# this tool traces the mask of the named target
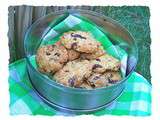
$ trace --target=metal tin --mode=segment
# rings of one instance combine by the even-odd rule
[[[117,98],[122,92],[125,86],[126,81],[130,75],[133,71],[136,65],[138,57],[137,52],[138,54],[134,40],[130,33],[123,27],[113,20],[112,19],[102,15],[91,11],[77,10],[72,9],[72,10],[63,11],[59,11],[48,15],[39,19],[39,20],[34,23],[28,31],[25,37],[25,51],[27,62],[27,66],[28,74],[30,78],[30,80],[35,90],[40,97],[46,102],[52,106],[56,108],[67,112],[76,113],[83,113],[92,112],[103,108],[109,104]],[[43,38],[47,30],[49,30],[48,26],[52,21],[54,19],[60,16],[64,16],[64,18],[69,14],[71,14],[84,16],[92,21],[102,28],[101,30],[105,33],[105,30],[109,32],[110,34],[106,33],[110,38],[110,39],[114,44],[119,46],[124,49],[125,49],[128,54],[127,68],[126,77],[118,83],[112,86],[100,88],[98,88],[91,90],[82,89],[78,88],[74,88],[66,87],[46,77],[34,68],[30,62],[29,59],[30,56],[35,54],[37,49],[40,44],[42,39],[39,40],[38,38]],[[121,39],[114,39],[109,35],[113,34],[119,37]],[[35,36],[39,36],[36,39]],[[53,25],[57,23],[52,23]]]

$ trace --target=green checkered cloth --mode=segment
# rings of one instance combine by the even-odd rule
[[[25,60],[20,60],[22,61],[17,61],[17,62],[10,65],[10,87],[11,105],[10,103],[11,114],[18,114],[22,113],[31,114],[42,114],[47,115],[62,114],[64,115],[66,113],[61,113],[57,111],[56,111],[49,107],[40,100],[34,92],[32,88],[32,87],[28,81],[28,78],[26,72],[26,64]],[[65,32],[72,30],[80,30],[90,32],[93,36],[97,40],[102,44],[107,53],[115,57],[121,61],[121,72],[123,77],[125,77],[126,68],[127,62],[127,54],[124,50],[117,46],[112,44],[112,43],[104,33],[101,28],[100,28],[93,23],[89,20],[77,14],[78,15],[73,15],[67,14],[69,15],[64,18],[64,16],[59,18],[55,20],[50,24],[48,28],[49,30],[45,35],[42,41],[41,45],[44,45],[53,44],[59,40],[59,39],[63,34]],[[151,88],[150,84],[147,83],[145,79],[136,73],[133,73],[129,80],[128,79],[128,84],[125,91],[121,97],[110,106],[103,110],[92,114],[98,115],[109,114],[114,114],[141,115],[149,115],[150,113],[150,92]],[[31,56],[30,60],[33,66],[37,69],[37,66],[35,60],[35,56]],[[116,36],[112,36],[112,38],[117,39]]]
[[[53,109],[43,102],[39,97],[34,91],[31,84],[30,84],[26,68],[26,60],[24,59],[20,59],[22,60],[17,61],[14,63],[10,64],[9,69],[10,74],[9,79],[9,83],[10,89],[9,87],[10,95],[10,111],[11,115],[25,114],[36,115],[67,115],[66,113],[62,113]],[[104,109],[94,113],[92,114],[97,116],[102,115],[108,114],[117,115],[126,115],[143,116],[147,116],[151,114],[151,86],[144,77],[135,72],[134,71],[127,81],[124,91],[120,97],[109,106]]]

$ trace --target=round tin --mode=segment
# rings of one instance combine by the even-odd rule
[[[134,39],[128,31],[114,20],[98,13],[93,12],[84,10],[70,9],[71,10],[59,11],[55,12],[45,16],[36,21],[29,29],[26,34],[24,44],[27,63],[27,68],[29,77],[32,84],[37,94],[47,103],[53,107],[62,111],[73,113],[87,113],[91,112],[96,111],[105,107],[110,104],[121,94],[125,87],[127,79],[134,70],[136,66],[138,55],[137,49],[135,44]],[[101,88],[97,88],[92,90],[88,90],[79,88],[73,88],[64,86],[47,77],[34,68],[30,62],[29,57],[35,54],[40,44],[42,39],[49,30],[48,25],[49,24],[55,19],[59,17],[64,17],[64,18],[68,16],[68,14],[78,15],[83,16],[91,20],[98,26],[102,28],[101,30],[109,37],[113,44],[114,44],[120,47],[125,50],[128,54],[126,77],[118,83],[112,86],[109,86]],[[118,36],[118,40],[111,37],[113,35],[114,35]],[[109,32],[111,34],[106,34],[105,30]],[[55,24],[56,26],[56,23],[52,23]]]

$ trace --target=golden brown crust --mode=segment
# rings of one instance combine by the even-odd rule
[[[92,36],[92,35],[87,32],[79,31],[70,31],[66,33],[64,33],[64,34],[61,38],[61,42],[67,49],[71,49],[75,50],[79,52],[89,53],[93,53],[97,51],[97,50],[100,45],[100,43],[95,40]]]
[[[91,72],[91,67],[88,60],[73,60],[75,61],[70,61],[59,71],[55,73],[54,77],[56,80],[58,82],[64,85],[72,87],[81,87],[79,86],[83,83],[84,79],[88,78],[90,75],[92,71]]]
[[[97,51],[94,53],[88,54],[90,53],[83,53],[81,54],[81,58],[84,59],[92,60],[97,58],[105,54],[105,50],[101,47],[98,47]]]
[[[54,44],[56,45],[51,45],[43,46],[38,49],[36,57],[36,61],[40,70],[44,72],[53,73],[57,71],[62,68],[64,63],[67,62],[68,58],[67,49],[66,51],[65,47],[61,46]]]
[[[80,53],[76,51],[71,49],[72,50],[67,50],[68,52],[68,60],[71,61],[79,58],[80,57]]]
[[[117,59],[107,54],[106,54],[102,56],[101,56],[98,58],[94,60],[91,60],[92,67],[93,69],[92,70],[97,73],[103,73],[108,70],[113,71],[119,71],[120,65],[120,61]]]

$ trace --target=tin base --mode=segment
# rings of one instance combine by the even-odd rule
[[[78,115],[83,114],[87,114],[91,113],[104,109],[109,106],[122,94],[123,90],[122,89],[121,94],[112,101],[105,104],[96,108],[90,109],[72,109],[61,106],[56,104],[52,102],[51,102],[44,97],[36,90],[35,91],[40,98],[47,104],[51,107],[55,109],[55,110],[59,110],[58,111],[67,113],[71,115],[74,114]]]

